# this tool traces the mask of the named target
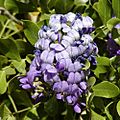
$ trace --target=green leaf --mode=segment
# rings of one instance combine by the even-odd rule
[[[49,13],[48,4],[48,0],[39,0],[40,6],[41,6],[42,12]]]
[[[19,10],[15,0],[5,0],[4,4],[5,8],[16,13],[18,13]]]
[[[90,67],[90,62],[87,60],[86,59],[85,67],[81,68],[84,70],[88,70]]]
[[[0,7],[4,7],[4,0],[0,0]]]
[[[38,6],[37,2],[36,4],[37,0],[34,0],[34,2],[31,0],[29,0],[29,3],[28,1],[24,2],[24,3],[17,0],[15,1],[17,5],[17,6],[19,9],[19,13],[23,13],[32,12],[37,10],[37,4]]]
[[[107,81],[104,81],[92,87],[95,97],[96,96],[108,98],[112,98],[118,96],[120,92],[119,88],[114,84]]]
[[[39,28],[38,28],[37,24],[34,23],[28,20],[25,20],[23,21],[25,26],[24,33],[28,40],[32,45],[34,45],[38,39],[38,32]]]
[[[11,112],[6,105],[2,104],[0,106],[0,118],[3,120],[15,120],[15,118],[12,114]]]
[[[73,111],[72,107],[68,105],[67,104],[67,108],[66,112],[65,110],[66,114],[64,118],[64,120],[74,120]]]
[[[96,78],[94,77],[90,77],[87,82],[89,87],[91,87],[95,84],[96,80]]]
[[[94,97],[92,101],[95,107],[101,110],[101,111],[105,109],[103,108],[105,108],[103,99],[99,97]]]
[[[98,114],[91,109],[91,120],[106,120],[106,118]]]
[[[112,0],[112,7],[116,16],[116,17],[120,18],[120,0]]]
[[[54,95],[52,98],[47,101],[44,105],[44,108],[46,112],[47,112],[49,116],[55,116],[58,112],[58,104],[56,99]]]
[[[99,75],[107,72],[107,71],[106,67],[101,65],[97,65],[97,68],[94,70],[93,71],[95,75],[99,78]]]
[[[7,90],[8,94],[10,94],[15,91],[16,91],[17,88],[18,90],[20,83],[18,77],[19,76],[13,76],[15,77],[11,78],[12,79],[8,81],[8,92]]]
[[[4,94],[6,92],[7,88],[6,75],[5,71],[0,71],[0,94]]]
[[[31,103],[30,97],[29,97],[27,92],[23,90],[16,89],[15,91],[11,92],[11,95],[15,102],[18,106],[21,105],[28,107],[31,107],[32,105],[32,101]]]
[[[76,5],[80,4],[84,4],[89,1],[87,0],[75,0],[74,3]]]
[[[8,61],[7,57],[6,57],[2,55],[0,55],[0,69],[3,67],[1,66],[8,63]]]
[[[120,19],[118,18],[111,18],[111,19],[107,21],[107,26],[109,30],[113,30],[111,29],[116,25],[120,23]]]
[[[28,113],[26,117],[23,119],[28,120],[26,119],[31,120],[41,120],[39,117],[38,113],[37,112],[36,108],[32,108]]]
[[[24,41],[21,39],[17,40],[15,42],[17,46],[18,50],[21,55],[22,56],[26,56],[26,54],[33,53],[34,47],[30,44],[29,43]]]
[[[20,60],[21,59],[19,54],[18,49],[14,41],[15,40],[7,39],[0,39],[0,53],[4,54],[6,57],[16,60]]]
[[[105,108],[105,112],[109,120],[113,120],[112,115],[111,116],[110,112],[109,108],[112,103],[113,105],[113,102],[110,102]]]
[[[120,100],[117,104],[117,110],[119,117],[120,115]]]
[[[53,9],[53,8],[55,4],[55,0],[49,0],[48,3],[48,5],[49,9]]]
[[[71,10],[74,4],[74,1],[72,0],[56,0],[55,3],[55,11],[58,13],[66,13]]]
[[[13,63],[14,67],[18,70],[18,72],[25,74],[26,72],[25,67],[26,69],[26,66],[25,59],[23,59],[20,61],[13,60],[12,65]]]
[[[98,13],[103,23],[106,24],[106,23],[111,17],[111,7],[108,1],[109,0],[99,0],[98,7],[97,5],[98,9]]]
[[[110,66],[110,62],[109,58],[105,57],[97,57],[96,60],[97,58],[98,65],[109,66]]]
[[[12,75],[16,74],[16,73],[15,69],[9,66],[4,67],[2,70],[5,71],[6,75]]]

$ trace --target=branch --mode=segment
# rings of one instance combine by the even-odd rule
[[[0,13],[1,15],[5,15],[13,21],[18,24],[23,26],[23,22],[14,17],[9,11],[2,7],[0,7]]]

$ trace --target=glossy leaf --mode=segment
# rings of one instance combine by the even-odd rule
[[[120,23],[120,19],[116,18],[111,18],[111,19],[107,21],[107,26],[109,30],[113,30],[111,29],[116,25]]]
[[[36,108],[32,108],[28,113],[26,117],[23,119],[27,120],[31,120],[29,119],[36,120],[40,120],[40,119],[37,112]]]
[[[2,55],[0,55],[0,69],[3,67],[1,66],[8,63],[8,61],[7,57],[6,57]]]
[[[120,18],[120,0],[112,0],[112,7],[116,16],[116,17]]]
[[[117,104],[117,110],[119,117],[120,115],[120,100]]]
[[[94,86],[93,85],[93,89],[92,87],[95,96],[103,97],[108,98],[112,98],[118,96],[120,93],[120,91],[118,87],[112,83],[107,81],[104,81],[100,83]]]
[[[7,39],[0,39],[0,53],[1,53],[7,57],[15,60],[20,60],[21,59],[19,54],[18,49],[14,41],[15,40]]]
[[[39,2],[43,12],[49,13],[48,4],[48,0],[40,0]]]
[[[95,84],[96,80],[96,78],[94,77],[90,77],[87,82],[89,87],[91,87]]]
[[[104,24],[106,24],[106,23],[111,17],[111,10],[112,10],[108,1],[109,0],[99,0],[98,7],[97,5],[98,9],[98,13],[100,17]]]
[[[91,111],[91,120],[106,120],[106,118],[98,114],[92,110]]]
[[[56,99],[54,95],[52,98],[47,101],[44,105],[44,107],[45,111],[49,114],[47,115],[54,116],[58,113],[58,104]]]
[[[18,13],[19,10],[15,0],[5,0],[4,3],[5,8],[11,11]]]
[[[12,79],[8,81],[8,92],[7,90],[8,94],[12,94],[11,93],[16,91],[17,88],[18,90],[20,86],[18,85],[20,85],[19,81],[18,76],[14,76],[14,78],[12,78]]]
[[[24,41],[21,39],[17,40],[15,42],[17,46],[19,52],[21,56],[25,56],[26,54],[33,53],[34,47],[30,44],[29,43]]]
[[[71,10],[74,4],[73,5],[74,1],[72,0],[56,0],[55,3],[55,9],[57,13],[66,13]]]
[[[109,120],[113,120],[113,118],[110,112],[109,108],[112,103],[113,105],[113,102],[110,102],[105,108],[105,112]]]
[[[110,62],[109,58],[105,57],[97,57],[97,61],[98,63],[96,64],[106,66],[110,66]]]
[[[20,60],[22,61],[15,61],[15,59],[12,63],[14,66],[18,71],[19,72],[25,74],[26,72],[25,67],[26,69],[26,66],[25,59]]]
[[[38,32],[39,28],[38,28],[37,24],[34,23],[28,20],[24,20],[23,22],[24,22],[25,27],[24,31],[25,35],[30,43],[33,45],[34,45],[38,38]]]
[[[75,0],[74,3],[74,4],[78,5],[79,4],[86,4],[84,3],[88,2],[88,0]]]
[[[16,74],[16,73],[15,69],[9,66],[4,67],[2,70],[5,71],[6,75],[12,75]]]
[[[26,91],[17,89],[15,91],[11,93],[11,97],[12,96],[14,100],[17,105],[22,105],[28,107],[32,106],[32,103]]]
[[[0,71],[0,94],[4,94],[6,92],[7,88],[7,86],[6,75],[5,71]]]
[[[15,118],[10,111],[6,105],[2,104],[0,106],[0,118],[3,120],[17,120]]]
[[[93,71],[95,75],[99,78],[99,75],[107,72],[107,68],[106,67],[101,65],[97,65],[96,69],[94,70]]]

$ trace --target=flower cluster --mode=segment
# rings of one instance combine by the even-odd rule
[[[107,40],[108,38],[107,43],[107,49],[109,53],[110,57],[112,57],[116,55],[116,56],[120,56],[120,45],[116,43],[118,42],[115,42],[120,40],[115,39],[117,40],[113,39],[112,34],[113,33],[108,33]],[[116,25],[113,27],[118,30],[120,30],[120,23]],[[118,39],[119,39],[119,38],[118,37]]]
[[[90,17],[86,16],[81,16],[79,13],[75,14],[70,12],[70,13],[64,15],[60,14],[55,14],[50,17],[49,24],[48,26],[44,26],[40,29],[38,34],[39,38],[35,45],[36,50],[35,51],[35,57],[33,61],[30,66],[30,69],[26,76],[20,79],[21,85],[23,89],[31,89],[34,91],[33,98],[39,97],[43,96],[44,90],[45,89],[43,83],[42,85],[42,81],[46,83],[50,86],[52,91],[56,94],[56,98],[64,101],[73,106],[75,112],[80,113],[81,111],[81,107],[85,105],[85,104],[82,100],[82,96],[86,93],[87,89],[87,85],[86,80],[87,77],[90,73],[90,69],[86,67],[86,62],[90,62],[88,63],[95,65],[96,63],[95,57],[98,52],[98,49],[96,45],[93,41],[93,39],[90,35],[90,34],[94,29],[93,25],[93,21]]]

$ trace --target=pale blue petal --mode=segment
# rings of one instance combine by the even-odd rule
[[[46,67],[47,72],[50,73],[55,73],[53,74],[57,73],[57,69],[53,66],[49,64],[46,66]]]
[[[75,83],[77,83],[81,81],[81,76],[79,72],[75,72]]]
[[[41,60],[45,62],[46,62],[49,52],[48,50],[44,50],[41,54]]]
[[[58,43],[54,44],[53,42],[50,46],[50,48],[51,48],[57,51],[61,51],[64,50],[64,47]]]
[[[86,82],[80,82],[80,85],[81,89],[86,90],[87,89],[87,85]]]
[[[75,14],[71,12],[70,12],[64,16],[68,19],[66,20],[72,22],[75,18],[76,14]]]
[[[61,43],[66,49],[69,45],[70,47],[70,43],[66,40],[63,39],[61,42]]]
[[[78,61],[74,62],[75,71],[77,71],[81,69],[82,67],[80,63],[81,62],[76,62]]]
[[[53,63],[55,54],[54,51],[50,51],[48,55],[46,60],[47,62],[48,63],[52,64]]]
[[[75,72],[75,67],[73,63],[71,63],[68,68],[68,71],[71,72]]]
[[[75,74],[72,72],[70,72],[68,77],[67,82],[73,84],[75,81]]]

